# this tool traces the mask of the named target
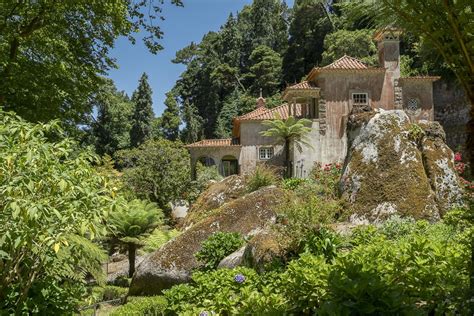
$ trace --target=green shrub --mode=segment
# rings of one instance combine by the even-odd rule
[[[247,182],[247,192],[253,192],[257,190],[262,187],[276,184],[278,180],[278,177],[275,169],[265,165],[258,165],[254,170],[248,177]]]
[[[292,245],[291,248],[298,252],[302,250],[300,246],[305,243],[305,240],[311,236],[314,232],[319,230],[322,225],[332,223],[341,211],[341,206],[340,201],[325,198],[312,193],[310,188],[317,189],[320,185],[304,183],[301,187],[305,193],[304,198],[295,193],[294,198],[290,198],[287,203],[285,203],[278,208],[278,216],[283,224],[278,227],[279,231],[286,236]]]
[[[313,314],[321,304],[325,297],[327,285],[327,277],[331,267],[326,263],[326,259],[322,256],[315,256],[306,252],[297,260],[290,262],[286,271],[282,276],[284,293],[289,303],[289,311],[297,313]]]
[[[300,252],[306,252],[311,253],[315,255],[322,255],[327,261],[331,261],[337,256],[337,252],[342,242],[342,238],[334,232],[326,228],[323,227],[306,235],[300,242]]]
[[[103,287],[102,301],[105,301],[112,300],[125,297],[128,293],[128,288],[121,287],[117,286],[108,286],[110,285]]]
[[[224,178],[220,174],[217,166],[204,166],[201,162],[197,162],[196,167],[196,179],[192,183],[190,187],[189,187],[187,200],[191,203],[197,200],[199,196],[208,186],[211,180],[218,181],[222,180]]]
[[[336,197],[338,194],[338,186],[342,171],[342,165],[338,163],[321,165],[320,163],[316,163],[312,170],[310,174],[310,178],[321,184],[322,188],[324,188],[324,194],[329,197]]]
[[[179,231],[175,229],[164,229],[160,227],[155,229],[151,234],[142,240],[144,244],[143,251],[147,253],[154,251],[158,249],[167,242],[173,238],[179,235]]]
[[[299,178],[290,178],[286,179],[283,179],[282,182],[282,188],[286,190],[289,190],[293,191],[300,187],[302,184],[308,181],[307,179]]]
[[[280,290],[277,290],[281,284],[276,274],[269,274],[261,276],[251,269],[240,267],[232,270],[228,269],[221,269],[205,273],[197,272],[193,275],[193,283],[178,285],[164,292],[164,294],[168,302],[167,313],[171,314],[190,315],[196,315],[203,311],[225,315],[248,314],[283,314],[288,308]]]
[[[114,316],[153,315],[163,315],[167,305],[167,300],[162,296],[155,296],[151,297],[130,297],[128,303],[119,307],[109,315]]]
[[[391,217],[386,221],[384,222],[379,231],[389,239],[396,239],[407,235],[411,233],[416,229],[415,220],[412,218],[403,218],[397,215]]]
[[[243,245],[244,241],[239,233],[221,232],[217,232],[212,235],[205,240],[202,244],[202,249],[195,254],[196,258],[204,264],[204,269],[209,270],[217,268],[220,261],[232,253],[237,250]]]
[[[108,285],[119,286],[117,287],[127,288],[130,286],[131,280],[131,279],[124,275],[121,275],[116,278],[116,279],[112,281],[107,283]]]

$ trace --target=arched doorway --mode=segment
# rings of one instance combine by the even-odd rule
[[[204,166],[206,167],[215,166],[215,162],[213,158],[205,156],[203,156],[199,158],[198,161],[199,162]]]
[[[221,174],[225,177],[235,174],[238,174],[239,172],[238,160],[234,156],[228,155],[227,155],[222,158],[221,163],[221,171],[220,169]]]

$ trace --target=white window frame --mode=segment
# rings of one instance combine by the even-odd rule
[[[259,156],[259,160],[267,160],[271,159],[274,155],[274,148],[272,147],[260,147],[258,152]]]
[[[351,93],[351,97],[352,105],[354,106],[358,106],[369,105],[369,94],[366,92],[353,92]],[[354,97],[357,95],[361,96],[364,95],[365,97],[365,102],[356,102],[356,98]]]

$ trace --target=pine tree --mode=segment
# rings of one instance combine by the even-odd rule
[[[165,138],[169,140],[173,141],[177,139],[179,135],[179,127],[180,123],[179,108],[177,102],[173,93],[171,92],[166,93],[166,98],[165,102],[166,108],[163,113],[161,117],[161,126],[162,132]]]
[[[148,76],[144,72],[140,79],[138,89],[132,94],[132,101],[135,107],[132,119],[132,127],[130,133],[130,141],[132,147],[137,147],[151,137],[152,127],[154,116],[152,105],[152,91],[148,81]]]
[[[259,45],[252,53],[250,57],[251,65],[250,72],[247,76],[253,79],[251,90],[255,95],[262,89],[265,96],[272,95],[278,91],[281,84],[281,74],[282,60],[279,54],[267,46]]]
[[[131,129],[130,119],[132,112],[132,104],[127,95],[118,91],[111,80],[107,80],[105,85],[101,88],[95,99],[95,106],[97,109],[97,117],[95,121],[92,125],[91,133],[94,138],[94,143],[96,151],[99,155],[107,154],[111,156],[118,150],[127,148],[130,144],[130,127]]]
[[[196,142],[201,138],[202,134],[202,129],[204,120],[198,113],[197,108],[192,104],[185,100],[184,109],[184,121],[186,122],[186,126],[183,132],[183,138],[184,142],[189,143]]]
[[[332,31],[332,26],[327,14],[326,10],[321,0],[296,0],[293,9],[293,14],[289,31],[290,36],[288,50],[284,57],[283,64],[284,80],[289,83],[299,82],[312,68],[320,63],[322,58],[324,40],[326,35]]]

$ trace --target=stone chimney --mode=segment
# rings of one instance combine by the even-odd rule
[[[388,27],[378,31],[374,36],[374,38],[377,42],[379,63],[380,67],[385,68],[391,76],[393,80],[398,80],[400,77],[400,44],[399,37],[401,33],[401,30],[393,28]]]
[[[264,108],[266,103],[266,101],[264,97],[263,99],[262,93],[262,89],[260,89],[260,94],[259,98],[257,98],[256,102],[256,106],[257,110],[259,108]]]

